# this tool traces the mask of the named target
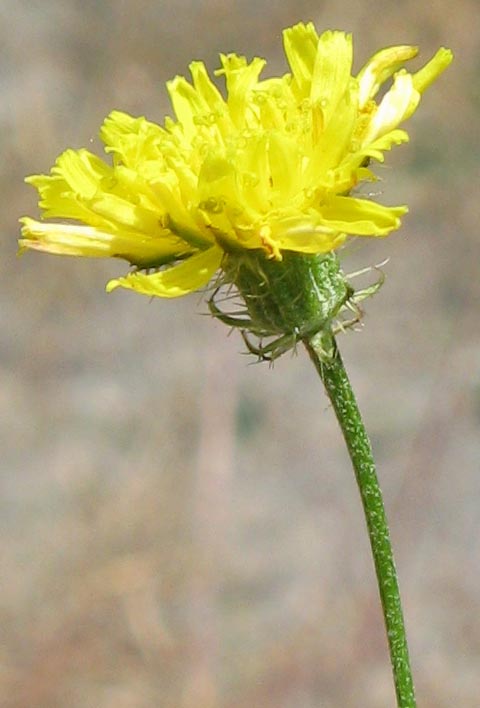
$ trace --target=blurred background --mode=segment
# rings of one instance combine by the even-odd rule
[[[421,45],[420,66],[442,44],[455,50],[455,63],[426,94],[418,114],[409,122],[410,144],[393,151],[379,170],[384,203],[410,205],[402,230],[385,241],[353,243],[342,253],[347,272],[390,258],[381,295],[367,302],[364,331],[342,335],[340,344],[372,438],[392,528],[420,706],[424,708],[478,707],[480,648],[480,381],[478,189],[480,14],[477,0],[394,1],[226,0],[0,0],[0,174],[2,199],[0,251],[0,506],[0,706],[8,708],[390,708],[395,702],[372,563],[354,478],[331,410],[305,352],[281,358],[272,369],[244,355],[240,336],[208,318],[201,296],[155,303],[125,291],[106,296],[104,282],[127,269],[121,262],[90,262],[29,254],[16,260],[17,217],[38,214],[34,189],[23,184],[24,175],[47,171],[64,148],[85,146],[100,153],[98,128],[113,107],[160,122],[170,110],[164,83],[199,58],[215,70],[220,50],[267,57],[267,74],[286,71],[280,30],[300,20],[354,32],[356,70],[381,46],[404,43]]]

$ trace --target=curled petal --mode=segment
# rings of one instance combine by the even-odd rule
[[[405,45],[386,48],[379,51],[374,55],[370,59],[358,74],[357,78],[359,82],[360,91],[359,100],[360,107],[363,107],[370,99],[374,98],[382,84],[401,68],[405,62],[415,57],[418,53],[418,47]]]

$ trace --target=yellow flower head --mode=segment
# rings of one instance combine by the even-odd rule
[[[401,66],[418,53],[416,47],[402,46],[383,49],[371,58],[357,76],[352,76],[352,36],[335,30],[318,35],[313,25],[301,23],[284,31],[284,45],[291,72],[277,78],[259,80],[266,61],[229,54],[221,56],[221,67],[216,73],[226,81],[226,99],[219,93],[201,61],[190,64],[192,83],[179,76],[167,84],[176,119],[166,119],[163,126],[113,110],[99,132],[112,161],[106,162],[85,149],[64,151],[49,174],[30,176],[26,181],[38,188],[43,217],[62,220],[55,223],[24,218],[19,248],[65,255],[125,258],[136,270],[107,284],[107,291],[122,286],[150,296],[177,297],[204,286],[223,265],[225,255],[260,251],[268,259],[281,261],[286,252],[323,255],[337,248],[350,235],[383,237],[398,227],[406,206],[386,207],[369,199],[349,196],[359,182],[375,179],[368,165],[372,160],[383,161],[385,151],[409,138],[398,126],[416,110],[422,92],[450,64],[452,53],[442,48],[417,74],[410,74]],[[375,98],[381,86],[393,76],[393,84],[378,103]]]

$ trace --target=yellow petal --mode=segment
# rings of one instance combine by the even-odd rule
[[[197,94],[202,100],[204,108],[207,112],[216,112],[223,115],[227,108],[226,104],[222,96],[210,78],[203,62],[196,61],[191,63],[189,68],[192,75],[193,83]]]
[[[193,118],[198,107],[198,101],[196,92],[189,82],[184,77],[178,76],[171,81],[167,82],[167,87],[175,114],[179,123],[182,127],[185,137],[190,138],[195,134],[196,130]]]
[[[178,241],[167,238],[151,238],[137,232],[121,232],[117,234],[103,231],[94,227],[81,225],[40,222],[26,217],[20,219],[22,225],[22,237],[19,241],[20,253],[29,250],[35,250],[57,255],[104,258],[109,257],[117,257],[122,258],[137,266],[144,267],[155,267],[172,261],[185,254],[185,248]]]
[[[389,207],[364,199],[338,196],[332,198],[326,206],[322,207],[321,212],[323,223],[332,229],[354,235],[367,236],[384,236],[400,226],[400,217],[408,211],[407,206]]]
[[[91,198],[99,191],[101,183],[104,178],[111,178],[112,174],[112,168],[107,165],[99,158],[85,149],[75,150],[69,149],[59,156],[52,170],[52,174],[61,176],[69,186],[72,191],[87,199]]]
[[[139,272],[131,273],[124,277],[112,280],[106,285],[106,291],[110,292],[118,287],[130,289],[144,295],[171,298],[182,296],[199,289],[208,283],[220,266],[224,252],[219,248],[215,246],[208,250],[190,257],[184,262],[153,274],[147,274]]]
[[[391,131],[401,122],[413,113],[419,102],[420,98],[420,93],[414,88],[412,76],[405,72],[399,72],[396,76],[392,87],[384,96],[378,108],[374,113],[362,141],[364,145]]]
[[[308,165],[305,171],[305,178],[310,185],[316,183],[329,187],[330,181],[326,174],[340,164],[346,154],[351,154],[350,150],[356,115],[356,97],[346,94],[337,106],[336,119],[330,121],[319,141],[313,147]]]
[[[346,235],[328,226],[322,225],[318,217],[313,215],[309,216],[287,218],[272,224],[269,228],[269,240],[275,245],[276,249],[307,253],[324,253],[329,252],[340,246],[345,241]]]
[[[385,160],[383,153],[391,149],[393,145],[398,145],[409,141],[409,137],[406,131],[400,129],[396,129],[388,132],[377,138],[363,147],[358,153],[359,156],[370,157],[380,162]]]
[[[222,69],[215,71],[216,75],[224,74],[226,82],[228,95],[227,102],[230,117],[236,128],[240,130],[244,127],[251,115],[251,111],[249,103],[250,93],[258,83],[259,76],[266,63],[263,59],[256,57],[248,64],[245,58],[232,54],[224,55],[220,55],[222,65]]]
[[[166,131],[157,124],[148,121],[143,117],[133,117],[120,111],[112,111],[105,120],[100,130],[100,136],[105,144],[107,153],[112,153],[125,165],[134,169],[142,170],[148,160],[156,160],[158,169],[163,163],[162,152],[165,144],[170,138]]]
[[[416,90],[422,93],[431,85],[445,69],[449,66],[453,59],[453,54],[451,50],[444,48],[440,48],[429,62],[421,69],[413,75],[413,82]]]
[[[312,75],[312,81],[310,98],[313,105],[319,104],[323,118],[323,127],[327,126],[335,113],[339,102],[343,97],[351,81],[351,70],[353,54],[351,35],[336,31],[327,31],[320,36]]]
[[[312,22],[307,24],[301,23],[284,30],[283,34],[285,53],[293,74],[295,88],[299,95],[306,98],[309,97],[313,71],[317,52],[319,37]]]
[[[374,97],[383,83],[402,67],[405,62],[415,57],[418,53],[418,47],[405,45],[386,48],[379,51],[374,55],[370,59],[358,74],[357,78],[359,82],[360,90],[359,103],[362,108],[367,102],[367,101]]]

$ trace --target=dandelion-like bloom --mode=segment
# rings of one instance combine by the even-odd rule
[[[241,316],[221,311],[212,295],[209,302],[212,315],[259,338],[279,337],[270,348],[251,349],[257,353],[276,356],[315,332],[331,330],[334,319],[358,301],[341,270],[335,251],[349,236],[383,237],[399,227],[406,206],[389,207],[351,193],[362,182],[376,180],[369,163],[384,160],[384,151],[409,139],[407,133],[397,127],[415,111],[423,91],[450,64],[452,52],[443,48],[419,71],[411,75],[401,66],[417,55],[417,47],[399,46],[383,49],[373,56],[356,76],[352,76],[352,36],[339,31],[328,31],[319,36],[312,23],[300,24],[284,30],[284,45],[291,72],[277,78],[259,80],[266,61],[229,54],[220,56],[222,68],[215,73],[226,78],[227,97],[223,98],[200,61],[190,64],[192,83],[179,76],[167,84],[177,121],[167,118],[163,126],[113,110],[99,131],[112,164],[85,150],[67,150],[58,158],[49,175],[35,175],[26,179],[39,190],[43,217],[61,219],[62,223],[42,222],[24,217],[19,251],[30,249],[64,255],[126,258],[135,270],[107,283],[108,292],[120,286],[149,296],[178,297],[205,286],[217,274],[215,285],[233,284],[246,307]],[[382,85],[393,76],[392,86],[378,103],[375,98]]]
[[[319,36],[312,24],[299,24],[284,31],[284,45],[291,72],[278,78],[258,79],[266,61],[256,57],[250,62],[235,54],[222,55],[218,75],[225,76],[227,96],[223,98],[200,61],[191,63],[192,84],[180,76],[167,84],[177,120],[167,118],[163,126],[113,110],[99,132],[113,163],[109,164],[87,150],[66,150],[57,160],[49,175],[33,175],[26,180],[38,189],[43,217],[69,221],[65,223],[40,222],[24,217],[20,247],[64,255],[124,258],[137,269],[108,283],[107,291],[122,286],[150,296],[177,297],[204,286],[223,265],[225,255],[254,250],[279,262],[285,253],[322,254],[336,249],[349,235],[383,237],[398,227],[406,206],[386,207],[370,199],[349,196],[361,181],[376,179],[367,164],[372,160],[383,161],[383,152],[408,139],[407,133],[396,127],[416,110],[422,92],[449,64],[452,54],[443,48],[418,72],[410,75],[401,65],[417,54],[417,47],[400,46],[383,49],[371,58],[357,76],[352,76],[352,38],[341,31],[328,31]],[[378,104],[374,99],[381,85],[393,75],[393,85]]]

